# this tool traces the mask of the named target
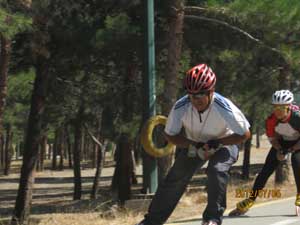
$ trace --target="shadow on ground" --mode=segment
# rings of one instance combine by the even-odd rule
[[[100,186],[99,197],[95,200],[90,200],[89,195],[93,179],[93,176],[82,177],[82,184],[84,184],[82,195],[83,200],[74,201],[72,200],[73,192],[73,177],[48,177],[50,178],[40,177],[36,178],[35,184],[43,185],[46,187],[40,188],[35,188],[33,192],[33,202],[30,214],[35,215],[53,213],[73,213],[82,212],[80,213],[95,211],[110,212],[112,207],[116,204],[110,187],[111,176],[102,177],[100,182],[104,180],[105,186]],[[1,176],[0,179],[0,203],[0,213],[1,217],[8,217],[12,215],[19,179],[15,178],[9,178]],[[206,186],[207,180],[205,173],[205,168],[201,168],[195,175],[188,186],[188,192],[204,190]],[[232,182],[241,182],[242,179],[241,174],[241,166],[233,166],[230,172],[232,176]],[[140,182],[139,184],[132,185],[132,194],[133,198],[140,198],[142,186]],[[250,168],[252,178],[260,170],[263,164],[252,164]],[[1,184],[9,184],[14,184],[15,188],[5,189],[1,189]],[[142,180],[142,176],[138,176],[138,180]],[[55,187],[56,184],[59,187]]]

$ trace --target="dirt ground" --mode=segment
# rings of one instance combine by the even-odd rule
[[[112,162],[107,162],[102,174],[100,182],[100,191],[97,200],[90,200],[89,196],[92,186],[93,177],[95,173],[95,169],[87,168],[83,167],[82,172],[83,198],[79,201],[72,201],[73,187],[73,171],[69,169],[62,171],[56,171],[46,170],[43,172],[37,172],[35,181],[31,214],[31,224],[37,224],[48,225],[56,224],[101,225],[134,224],[142,218],[147,208],[150,201],[140,194],[142,179],[141,171],[143,167],[139,166],[137,171],[138,177],[138,184],[132,186],[133,200],[127,201],[125,209],[120,209],[117,205],[115,199],[115,194],[110,191],[111,179],[113,172]],[[206,200],[205,186],[206,182],[205,168],[201,168],[195,175],[189,185],[185,194],[170,218],[169,222],[180,220],[184,218],[199,217],[205,208]],[[242,180],[240,175],[243,156],[243,152],[240,153],[239,161],[234,166],[231,170],[231,178],[227,195],[227,208],[230,209],[234,207],[236,203],[242,199],[241,192],[247,193],[251,187],[255,176],[261,168],[265,159],[269,146],[266,145],[260,149],[252,148],[251,155],[251,177],[249,181]],[[20,161],[14,161],[11,175],[7,176],[0,175],[0,225],[8,224],[10,220],[14,205],[18,186]],[[268,201],[280,198],[295,196],[296,192],[292,171],[290,171],[290,175],[289,182],[281,186],[274,186],[274,174],[269,181],[265,190],[270,192],[258,198],[257,202]],[[276,194],[271,195],[277,190]]]

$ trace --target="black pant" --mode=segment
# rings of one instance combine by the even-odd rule
[[[160,184],[148,210],[148,214],[145,217],[143,224],[148,225],[162,225],[166,221],[173,211],[186,188],[196,169],[204,165],[206,162],[198,157],[190,158],[187,155],[187,151],[181,151],[176,159],[174,164],[164,181]],[[222,224],[222,216],[226,207],[226,190],[229,177],[228,172],[232,164],[236,162],[238,154],[237,148],[230,151],[226,148],[222,148],[213,155],[209,162],[207,169],[208,181],[207,185],[208,191],[208,201],[207,206],[203,214],[203,220],[215,220],[218,224]]]
[[[277,158],[276,155],[276,149],[272,147],[268,154],[263,167],[256,179],[253,186],[252,191],[252,193],[257,193],[251,196],[250,199],[255,200],[259,191],[263,189],[268,179],[276,169],[280,162]],[[297,189],[297,193],[300,193],[300,150],[293,153],[292,152],[291,160],[294,176],[296,183]]]

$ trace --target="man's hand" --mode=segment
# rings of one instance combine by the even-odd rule
[[[216,151],[221,145],[221,143],[217,140],[211,140],[206,143],[201,142],[190,144],[188,150],[188,156],[191,157],[195,157],[195,153],[196,154],[203,160],[208,160]]]
[[[218,148],[220,145],[221,144],[219,140],[209,140],[206,144],[209,149],[218,149]]]
[[[197,150],[197,155],[203,160],[208,160],[215,152],[215,150],[213,149],[207,149],[204,147]]]
[[[189,143],[188,152],[188,157],[195,157],[197,156],[197,152],[201,150],[205,143],[199,142],[194,142],[190,144]]]
[[[219,141],[212,140],[214,141],[209,141],[206,143],[199,142],[194,145],[197,150],[196,151],[197,155],[203,160],[207,160],[214,154],[216,150],[220,145]]]
[[[198,143],[194,143],[189,145],[188,150],[188,157],[190,157],[192,158],[197,156],[198,155],[200,159],[204,160],[208,160],[213,153],[215,153],[210,150],[206,147],[204,147],[208,145],[207,144],[200,142]]]
[[[197,149],[201,148],[206,144],[202,142],[197,142],[195,143],[194,144],[194,145]]]
[[[296,148],[293,146],[287,150],[289,151],[287,152],[293,153],[300,150],[300,148]]]
[[[290,148],[287,150],[292,153],[300,150],[300,141],[297,142],[297,143]]]
[[[187,150],[188,151],[187,154],[188,157],[192,158],[196,157],[198,149],[194,146],[196,145],[190,144]]]
[[[285,153],[284,153],[283,149],[279,149],[278,151],[277,149],[276,156],[277,160],[282,161],[286,160],[288,155]]]

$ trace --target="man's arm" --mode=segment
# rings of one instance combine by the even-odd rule
[[[219,143],[223,145],[230,145],[242,143],[244,141],[250,138],[251,134],[249,130],[247,131],[242,135],[236,134],[235,133],[226,137],[218,139]]]
[[[282,147],[279,142],[281,136],[279,134],[275,133],[274,137],[269,137],[270,144],[277,150],[281,150],[282,148]]]
[[[233,134],[229,136],[222,138],[221,138],[217,140],[220,144],[225,145],[239,144],[240,143],[248,139],[248,137],[249,139],[251,134],[249,130],[245,132],[244,135]],[[181,134],[176,134],[178,135],[171,136],[165,133],[164,134],[167,140],[180,147],[182,147],[187,148],[190,144],[195,145],[197,145],[197,142],[190,140],[185,137]]]
[[[189,139],[184,136],[180,133],[176,135],[171,135],[173,136],[166,134],[168,133],[164,132],[164,135],[167,140],[175,145],[179,147],[188,148],[190,144],[196,145],[197,144],[196,142]]]
[[[279,140],[281,136],[277,133],[276,134],[275,128],[278,122],[278,121],[275,115],[272,113],[266,120],[265,124],[266,130],[266,134],[270,143],[276,150],[280,150],[282,147],[279,142]]]
[[[293,152],[298,151],[300,150],[300,140],[298,140],[293,146],[289,148],[289,152]]]
[[[280,144],[279,139],[282,137],[277,133],[275,132],[274,136],[273,137],[269,137],[269,140],[273,148],[274,148],[278,151],[276,151],[276,156],[279,161],[285,160],[286,159],[286,155],[282,150],[282,146]]]

